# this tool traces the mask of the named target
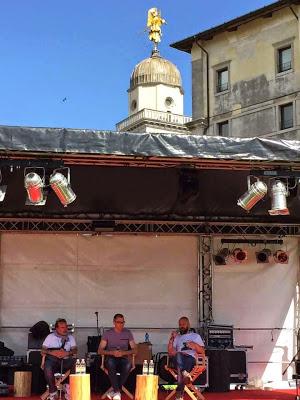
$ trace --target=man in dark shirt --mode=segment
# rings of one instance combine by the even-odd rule
[[[127,379],[131,369],[131,363],[127,356],[132,354],[136,354],[136,347],[133,336],[130,330],[124,328],[125,321],[123,315],[118,313],[114,315],[113,321],[114,327],[104,333],[99,346],[98,354],[105,355],[105,365],[108,371],[109,378],[112,386],[112,391],[107,394],[108,399],[121,400],[121,389]],[[118,379],[117,372],[120,372],[120,379]]]

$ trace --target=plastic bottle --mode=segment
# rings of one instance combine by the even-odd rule
[[[153,375],[154,373],[154,364],[153,360],[150,360],[149,364],[149,368],[148,371],[149,375]]]
[[[150,338],[148,332],[146,332],[145,335],[145,342],[148,343],[150,342]]]
[[[81,373],[81,367],[80,363],[81,364],[79,359],[77,359],[75,365],[75,373],[77,374]]]
[[[148,373],[148,364],[147,360],[144,360],[143,364],[142,373],[143,375],[147,375]]]
[[[86,374],[86,366],[85,359],[82,359],[81,362],[81,374]]]

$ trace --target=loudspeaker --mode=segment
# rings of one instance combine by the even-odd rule
[[[209,361],[209,386],[207,391],[212,392],[226,392],[230,390],[230,369],[229,354],[227,350],[207,350],[206,353],[208,357]]]
[[[246,351],[244,350],[228,350],[229,358],[230,381],[230,383],[242,384],[246,384],[248,376],[247,372]]]
[[[46,382],[44,377],[44,373],[41,368],[41,362],[42,358],[41,353],[39,350],[31,350],[27,352],[27,362],[31,365],[32,375],[32,393],[35,394],[42,394],[46,389]]]

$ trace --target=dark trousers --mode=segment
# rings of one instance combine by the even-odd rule
[[[185,354],[179,352],[175,355],[174,359],[176,368],[177,368],[177,374],[178,376],[177,381],[178,385],[176,390],[178,395],[182,395],[184,391],[184,388],[185,384],[183,380],[183,378],[182,371],[186,371],[189,372],[192,370],[196,363],[195,357]]]
[[[76,360],[72,358],[64,359],[60,359],[56,357],[50,356],[47,355],[45,360],[44,371],[45,380],[49,386],[49,392],[52,393],[56,392],[57,389],[55,383],[55,379],[54,374],[57,373],[62,372],[60,371],[65,372],[70,369],[71,369],[71,373],[75,372],[75,364]]]
[[[108,374],[113,390],[117,392],[121,390],[122,387],[125,383],[129,375],[131,368],[131,362],[127,359],[129,358],[121,357],[106,356],[105,359],[105,366],[108,370]],[[118,377],[117,373],[121,374]]]

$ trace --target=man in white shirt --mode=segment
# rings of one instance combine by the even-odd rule
[[[196,359],[198,355],[205,355],[204,350],[204,344],[200,335],[190,330],[190,325],[188,317],[181,317],[179,320],[179,332],[174,331],[171,334],[168,345],[168,352],[170,356],[174,357],[178,375],[177,381],[178,385],[176,391],[176,400],[183,400],[184,385],[190,383],[190,376],[189,372],[192,370],[196,363]]]
[[[70,369],[74,372],[75,362],[76,361],[73,357],[77,352],[76,342],[73,336],[68,333],[68,327],[65,319],[59,318],[55,324],[55,331],[47,336],[42,346],[42,355],[46,355],[44,367],[44,373],[46,381],[49,386],[49,390],[50,400],[54,400],[57,396],[57,389],[55,385],[55,379],[54,374],[58,372],[64,372]]]

